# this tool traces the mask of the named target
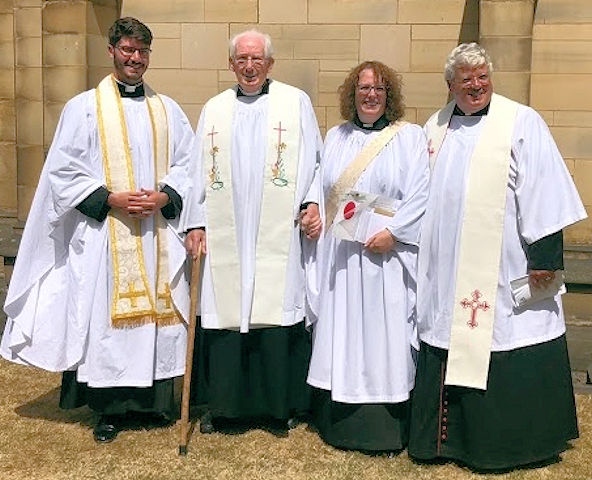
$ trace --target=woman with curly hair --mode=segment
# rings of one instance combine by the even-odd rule
[[[420,224],[427,198],[429,172],[427,146],[423,131],[419,126],[400,121],[404,113],[400,76],[388,66],[376,61],[369,61],[354,67],[339,89],[341,115],[347,121],[327,132],[322,161],[322,175],[326,229],[318,246],[318,287],[311,303],[315,316],[313,320],[313,350],[307,382],[314,387],[314,422],[322,438],[335,447],[372,452],[394,452],[405,448],[408,438],[409,397],[414,385],[416,336],[415,319],[415,274]],[[342,234],[349,229],[351,238]]]

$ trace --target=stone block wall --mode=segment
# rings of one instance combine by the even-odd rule
[[[234,78],[227,64],[227,41],[231,35],[253,26],[271,35],[277,60],[271,76],[304,89],[311,96],[322,131],[340,122],[336,91],[349,69],[364,60],[378,59],[393,67],[402,74],[407,108],[406,120],[422,123],[449,98],[442,74],[443,63],[448,52],[461,41],[479,41],[487,47],[494,59],[496,91],[520,101],[532,104],[547,120],[578,186],[588,209],[592,212],[592,95],[586,90],[592,65],[592,3],[588,0],[538,0],[535,17],[534,0],[186,0],[163,2],[155,0],[122,0],[122,15],[136,16],[146,22],[155,32],[154,53],[147,79],[159,90],[179,100],[194,125],[205,100],[233,83]],[[586,220],[566,231],[566,243],[592,244],[592,221]]]
[[[67,100],[95,83],[96,71],[102,69],[103,75],[111,70],[106,53],[106,33],[109,26],[119,14],[119,6],[116,0],[0,0],[0,219],[14,218],[18,228],[26,220],[46,154],[53,137],[60,113]],[[4,238],[0,238],[0,255],[7,255]]]
[[[539,0],[534,22],[532,49],[531,105],[543,115],[553,134],[571,172],[589,214],[592,215],[592,92],[589,88],[592,84],[592,3],[588,0]],[[588,219],[569,228],[565,234],[569,243],[592,245],[592,221]]]
[[[276,62],[272,72],[273,77],[304,89],[311,96],[322,131],[340,122],[336,91],[350,69],[363,60],[374,59],[382,61],[398,70],[403,76],[408,120],[422,122],[438,107],[447,100],[447,90],[441,73],[446,54],[460,41],[478,40],[478,0],[332,0],[179,0],[171,3],[146,0],[122,0],[122,15],[136,16],[146,22],[155,34],[151,66],[146,79],[158,90],[168,94],[179,101],[195,125],[204,101],[233,83],[234,76],[228,69],[228,39],[234,34],[253,26],[271,35],[274,45]]]
[[[588,0],[538,0],[535,16],[533,0],[81,0],[0,0],[0,219],[11,219],[21,226],[27,215],[40,171],[64,103],[75,94],[93,86],[110,70],[106,34],[116,16],[133,15],[147,23],[156,35],[147,80],[158,90],[178,100],[195,126],[204,101],[234,83],[234,75],[228,70],[227,41],[235,33],[253,26],[271,35],[274,43],[276,63],[272,72],[273,77],[304,89],[312,99],[322,132],[340,122],[336,90],[350,69],[362,60],[378,59],[399,70],[403,79],[408,121],[422,123],[449,98],[442,72],[446,54],[459,42],[477,40],[486,45],[494,57],[496,91],[532,105],[541,112],[553,132],[589,210],[592,202],[592,95],[588,88],[592,79],[592,3]],[[566,242],[592,245],[592,221],[586,221],[568,230]],[[4,242],[0,237],[0,255],[8,255]]]
[[[17,38],[15,34],[15,13],[12,3],[0,0],[0,215],[15,216],[17,205],[16,197],[17,179],[16,156],[16,108],[15,81]]]

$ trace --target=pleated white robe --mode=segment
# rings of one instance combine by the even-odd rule
[[[160,327],[153,323],[137,327],[116,329],[111,327],[112,267],[108,222],[97,222],[74,208],[105,183],[96,114],[95,90],[88,90],[71,99],[64,108],[40,180],[25,229],[4,308],[9,317],[0,348],[0,355],[9,360],[53,371],[78,370],[77,380],[96,388],[121,386],[132,387],[150,387],[154,380],[174,377],[184,373],[186,342],[186,323]],[[166,178],[156,180],[152,148],[152,129],[145,98],[122,98],[137,188],[155,189],[164,184],[170,185],[185,201],[190,191],[188,167],[193,155],[193,132],[186,117],[178,105],[169,98],[162,95],[169,123],[170,169]],[[167,222],[170,287],[175,307],[186,319],[188,311],[188,285],[184,267],[186,255],[178,229],[180,218]],[[154,292],[156,272],[156,242],[153,217],[141,220],[142,242],[147,273]]]
[[[415,309],[416,261],[421,221],[427,200],[429,172],[426,140],[420,126],[409,124],[402,128],[369,165],[355,185],[355,190],[383,195],[395,200],[396,213],[387,229],[398,239],[394,250],[385,254],[368,253],[361,243],[340,240],[334,237],[330,227],[318,244],[319,296],[317,304],[318,315],[313,324],[313,349],[307,382],[312,386],[331,391],[331,400],[346,403],[394,403],[407,401],[414,384],[416,336]],[[342,172],[360,152],[380,132],[360,129],[349,122],[329,130],[322,156],[322,185],[325,199]]]

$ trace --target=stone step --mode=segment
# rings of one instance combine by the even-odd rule
[[[582,285],[567,284],[567,293],[563,295],[562,299],[565,317],[567,323],[577,325],[588,325],[592,327],[592,286]]]
[[[567,327],[567,331],[566,335],[570,360],[571,368],[574,373],[574,385],[592,387],[589,383],[592,375],[592,286],[588,285],[579,285],[567,284],[568,293],[564,294],[562,299]]]
[[[592,285],[592,246],[580,245],[566,245],[564,249],[564,256],[565,278],[567,283],[577,285]]]

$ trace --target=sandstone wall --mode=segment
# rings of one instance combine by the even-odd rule
[[[323,132],[339,122],[336,90],[350,68],[363,60],[378,59],[392,66],[403,75],[408,121],[422,123],[449,98],[441,71],[446,54],[461,41],[479,41],[487,46],[494,59],[496,91],[532,105],[541,112],[553,132],[588,209],[592,208],[592,93],[589,88],[592,78],[592,3],[588,0],[538,0],[535,12],[533,0],[91,0],[0,0],[0,256],[13,256],[18,239],[11,232],[25,221],[43,162],[64,103],[75,94],[94,85],[111,69],[105,41],[108,27],[118,15],[134,15],[148,24],[156,35],[147,79],[156,89],[175,98],[185,110],[194,126],[204,101],[233,83],[233,74],[228,70],[227,41],[232,34],[254,26],[271,35],[276,49],[273,77],[305,89],[312,99]],[[586,221],[567,230],[566,243],[592,244],[592,221]]]

